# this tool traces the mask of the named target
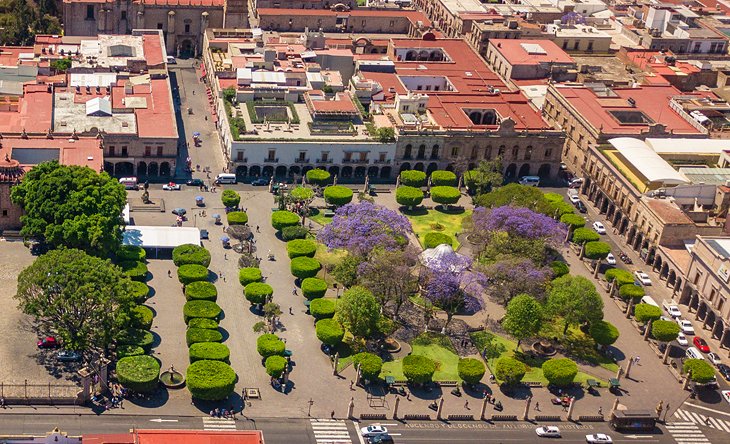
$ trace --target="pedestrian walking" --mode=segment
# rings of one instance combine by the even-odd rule
[[[260,232],[260,228],[258,224],[256,227],[256,232],[258,233]]]
[[[224,260],[227,260],[227,253],[224,253]]]
[[[468,400],[466,400],[464,406],[465,409],[469,410],[469,404]]]
[[[598,413],[601,417],[603,414],[603,412],[602,407],[599,407],[598,409]]]
[[[536,411],[540,411],[540,407],[539,402],[536,402],[535,405],[535,409]]]
[[[331,413],[331,419],[334,419],[335,417],[335,413],[334,409]]]
[[[289,310],[290,315],[293,315],[293,309],[290,305]]]
[[[351,391],[354,390],[354,381],[351,381],[350,384],[350,389]]]
[[[168,270],[168,277],[171,278],[172,276],[171,270]]]
[[[640,358],[641,357],[637,356],[635,358],[635,363],[636,365],[640,365]]]
[[[293,290],[292,289],[292,294],[295,295],[297,295],[297,290],[295,286]]]

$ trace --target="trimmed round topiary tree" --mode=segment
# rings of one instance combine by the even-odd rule
[[[244,292],[245,298],[252,304],[250,305],[264,304],[267,300],[273,293],[273,288],[268,284],[260,282],[254,282],[249,284],[244,288]]]
[[[235,212],[229,212],[227,215],[227,221],[229,225],[243,225],[247,224],[248,220],[248,214],[242,211],[237,211]]]
[[[280,210],[272,213],[272,225],[276,230],[280,231],[286,227],[298,226],[300,223],[300,219],[298,215],[292,212],[284,210]]]
[[[399,186],[396,191],[396,202],[400,205],[408,207],[409,210],[416,206],[420,205],[424,197],[423,191],[419,188],[406,186]]]
[[[431,200],[436,203],[447,206],[456,204],[460,199],[461,193],[458,189],[454,187],[443,186],[431,187]]]
[[[554,261],[549,264],[553,274],[553,279],[569,274],[569,268],[566,262],[560,261]]]
[[[137,328],[145,330],[151,330],[152,324],[154,317],[154,313],[152,309],[144,305],[135,305],[130,311],[131,326],[134,328]]]
[[[424,240],[424,248],[428,249],[437,247],[438,245],[445,244],[453,247],[453,239],[449,236],[445,234],[436,232],[430,232],[425,235]]]
[[[251,283],[257,282],[261,282],[263,279],[262,273],[260,269],[255,267],[248,267],[239,269],[239,283],[244,287]]]
[[[634,276],[629,271],[617,268],[614,268],[607,270],[604,276],[607,282],[611,282],[616,281],[616,283],[619,287],[626,284],[633,284],[635,280]]]
[[[332,299],[324,298],[318,298],[311,301],[310,306],[310,311],[311,315],[318,319],[332,318],[335,313],[336,302]]]
[[[685,359],[683,366],[683,372],[688,373],[691,380],[696,383],[704,384],[713,381],[715,378],[715,373],[713,367],[703,359]]]
[[[189,301],[184,304],[183,309],[184,319],[186,323],[191,318],[204,318],[218,320],[222,311],[220,307],[214,302],[202,300],[192,300],[194,301]]]
[[[313,258],[305,257],[297,257],[291,261],[290,267],[292,275],[300,279],[304,279],[316,276],[321,269],[321,265],[319,261]]]
[[[572,383],[577,375],[578,371],[577,363],[567,358],[556,358],[547,360],[542,366],[543,374],[550,384],[560,387],[565,387]]]
[[[189,359],[191,363],[198,361],[205,360],[221,361],[222,362],[229,363],[230,351],[228,347],[224,344],[216,342],[201,342],[192,344],[189,348]]]
[[[351,202],[353,197],[353,191],[349,188],[343,186],[337,185],[332,186],[328,186],[324,191],[324,197],[327,204],[338,206],[342,206],[347,204]]]
[[[117,251],[116,256],[119,261],[145,261],[146,257],[146,252],[142,247],[136,246],[126,245],[122,245]]]
[[[286,368],[288,364],[286,358],[279,356],[269,356],[265,361],[265,366],[267,374],[272,377],[281,377]]]
[[[637,322],[644,324],[650,321],[655,321],[660,319],[662,314],[661,308],[651,304],[639,303],[634,308],[634,316]]]
[[[188,301],[195,300],[202,300],[214,302],[217,300],[217,290],[214,284],[206,281],[195,281],[185,286],[185,296]]]
[[[651,329],[651,334],[653,338],[660,342],[669,342],[675,340],[680,332],[680,328],[678,324],[673,321],[657,320],[652,322]]]
[[[267,358],[271,356],[279,355],[280,356],[284,354],[285,349],[285,345],[283,341],[274,334],[263,334],[257,338],[257,351],[263,358]]]
[[[309,201],[315,197],[315,193],[313,189],[301,186],[293,188],[289,193],[289,197],[296,202],[304,202]]]
[[[456,174],[450,171],[440,170],[436,170],[431,173],[431,184],[433,187],[440,186],[444,186],[455,187],[457,184],[457,178]]]
[[[370,381],[374,381],[378,379],[382,369],[383,359],[373,353],[363,352],[356,354],[353,358],[354,365],[358,366],[362,377]]]
[[[142,355],[125,357],[118,360],[116,364],[116,373],[118,381],[124,387],[137,393],[150,393],[155,391],[158,385],[160,372],[160,362],[152,356]]]
[[[308,228],[300,225],[298,226],[291,226],[285,227],[281,230],[281,234],[282,240],[287,241],[298,239],[305,239],[309,232]]]
[[[193,282],[200,281],[207,281],[209,276],[209,271],[206,267],[202,265],[192,264],[187,264],[179,267],[177,273],[179,281],[183,284],[188,285]]]
[[[466,383],[472,385],[479,383],[484,375],[486,371],[484,363],[478,359],[470,358],[464,358],[459,360],[457,369],[460,378]]]
[[[313,278],[307,278],[302,281],[301,286],[302,293],[307,299],[312,300],[324,297],[328,288],[327,282],[321,279],[312,277]]]
[[[154,342],[154,337],[148,330],[130,328],[120,332],[117,337],[117,344],[123,345],[136,346],[143,348],[146,353],[150,351]]]
[[[204,328],[188,328],[186,332],[186,342],[188,346],[191,346],[192,344],[204,342],[222,342],[223,337],[220,331],[216,329],[216,330]]]
[[[239,194],[235,191],[230,189],[225,189],[221,194],[221,200],[224,206],[228,208],[237,208],[240,202],[241,198]]]
[[[188,368],[186,374],[187,386],[193,398],[210,401],[216,401],[223,400],[233,393],[235,387],[236,375],[233,369],[228,364],[218,361],[203,360],[192,363]]]
[[[417,355],[408,355],[403,359],[402,368],[404,375],[411,383],[421,384],[431,382],[433,375],[436,370],[436,363],[431,359],[425,356]]]
[[[643,287],[637,285],[633,284],[624,284],[619,287],[619,295],[622,299],[627,300],[631,298],[637,301],[645,295],[645,291]]]
[[[211,256],[208,250],[201,246],[193,244],[184,244],[173,249],[172,255],[174,264],[178,267],[189,264],[194,264],[209,267],[211,260]]]
[[[124,261],[119,263],[119,265],[127,276],[134,281],[145,282],[147,277],[148,271],[147,265],[143,262],[139,261]]]
[[[299,257],[308,257],[312,258],[315,256],[317,249],[317,243],[311,240],[305,239],[296,239],[288,242],[287,245],[287,252],[290,259],[293,259]]]
[[[189,328],[199,328],[206,329],[217,330],[219,326],[218,321],[213,319],[205,318],[189,318],[187,324]]]
[[[134,301],[138,303],[142,303],[147,300],[150,292],[150,288],[146,283],[137,281],[132,281],[130,287],[131,290],[130,295]]]
[[[607,346],[613,344],[618,338],[620,334],[618,329],[612,324],[606,321],[600,320],[602,321],[593,322],[590,327],[589,334],[599,346]]]
[[[314,185],[323,186],[327,185],[330,182],[331,174],[325,170],[321,169],[313,169],[306,172],[306,178],[307,182]]]
[[[344,336],[344,330],[340,323],[334,319],[330,318],[328,319],[322,319],[316,322],[315,329],[317,338],[323,343],[333,347],[339,344],[342,340]]]
[[[571,213],[567,213],[569,214],[564,214],[560,217],[560,221],[567,226],[572,230],[579,228],[583,228],[586,224],[586,220],[582,216]]]
[[[118,360],[125,357],[145,355],[145,351],[142,347],[130,345],[120,345],[116,347],[116,356]]]
[[[400,181],[401,185],[418,188],[424,186],[426,182],[426,175],[424,172],[416,170],[407,170],[400,173]]]
[[[526,365],[513,357],[506,356],[497,360],[495,367],[495,377],[500,381],[507,385],[514,385],[519,383],[525,375],[527,371]]]
[[[576,228],[573,232],[571,241],[579,245],[589,242],[600,241],[600,235],[592,229],[586,228]]]
[[[585,257],[591,260],[601,260],[605,258],[611,251],[611,247],[608,243],[600,241],[593,241],[585,243],[584,252],[584,257]]]

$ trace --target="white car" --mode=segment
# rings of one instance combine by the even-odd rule
[[[724,390],[721,392],[722,398],[726,400],[726,402],[730,403],[730,390]]]
[[[709,352],[707,356],[708,360],[714,365],[717,366],[717,365],[722,363],[720,356],[713,352]]]
[[[174,56],[167,56],[166,59],[167,63],[170,64],[176,64],[177,62]]]
[[[541,427],[537,427],[535,431],[538,436],[543,437],[554,437],[558,438],[562,436],[561,435],[559,428],[555,426],[545,426]]]
[[[370,437],[387,433],[388,431],[386,427],[378,425],[372,425],[365,427],[361,428],[361,435],[364,437]]]
[[[601,222],[597,221],[592,224],[593,229],[599,234],[606,234],[606,230],[604,225]]]
[[[676,321],[680,327],[680,330],[684,333],[690,335],[694,335],[695,333],[694,329],[691,322],[690,321],[679,318],[677,318]]]
[[[687,338],[684,333],[680,332],[679,332],[676,340],[679,345],[685,346],[689,345]]]
[[[610,265],[616,265],[616,260],[615,256],[611,253],[609,253],[606,257],[606,262]]]
[[[649,276],[645,273],[637,270],[637,271],[633,272],[636,278],[642,285],[647,286],[651,286],[652,282]]]
[[[598,433],[597,434],[591,435],[586,435],[586,443],[591,443],[612,444],[612,439],[609,435]]]
[[[668,314],[674,318],[678,318],[682,316],[682,314],[677,305],[670,305],[665,307]]]
[[[181,189],[181,187],[180,185],[173,182],[171,182],[162,186],[163,190],[172,191],[174,190],[177,191]]]
[[[570,196],[569,194],[569,199],[572,204],[575,204],[581,200],[577,194],[571,194]]]

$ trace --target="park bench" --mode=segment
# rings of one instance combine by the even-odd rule
[[[438,381],[439,386],[444,387],[455,387],[459,385],[458,381]]]
[[[407,414],[403,416],[404,421],[405,420],[418,420],[429,421],[431,420],[431,416],[427,414]]]
[[[527,387],[534,388],[540,388],[542,387],[542,383],[537,381],[530,381],[532,382],[528,382],[524,383]]]
[[[451,414],[453,415],[448,415],[447,419],[450,421],[472,421],[474,420],[474,416],[470,414]]]
[[[363,420],[385,420],[386,418],[386,414],[384,413],[364,413],[360,415],[360,419]]]
[[[562,421],[562,417],[558,415],[535,415],[534,420],[534,421],[541,422],[558,422]]]
[[[606,419],[601,415],[582,415],[578,417],[578,421],[581,422],[602,422]]]
[[[333,217],[335,216],[335,212],[331,210],[325,210],[324,212],[324,216],[327,217]]]

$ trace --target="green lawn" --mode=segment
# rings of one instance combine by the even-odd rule
[[[458,374],[458,368],[459,357],[452,348],[448,339],[438,334],[431,333],[420,336],[413,341],[411,354],[425,356],[434,360],[437,364],[437,369],[433,377],[433,381],[460,381]],[[394,376],[396,380],[405,380],[402,370],[402,361],[401,359],[384,363],[381,375],[383,379],[387,376]]]
[[[411,223],[415,234],[416,234],[422,247],[424,237],[427,233],[435,231],[451,236],[454,240],[454,249],[458,248],[459,244],[454,234],[463,232],[462,226],[464,219],[471,215],[472,210],[457,209],[449,211],[444,211],[440,209],[429,210],[421,209],[417,209],[412,211],[403,211],[403,214],[407,216]]]
[[[313,207],[310,211],[309,219],[323,226],[324,226],[332,222],[333,217],[324,217],[324,211]]]

